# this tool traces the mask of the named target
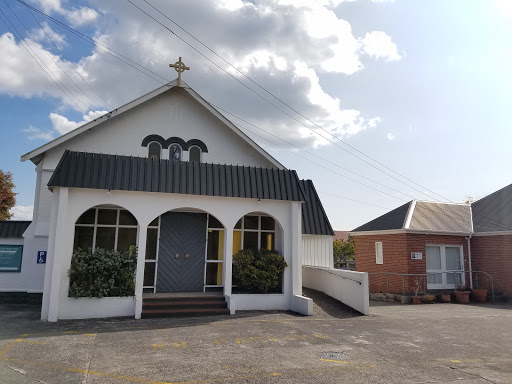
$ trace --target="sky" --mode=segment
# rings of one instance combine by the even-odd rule
[[[0,155],[0,170],[13,172],[17,195],[14,219],[31,219],[36,175],[32,162],[19,162],[23,154],[177,77],[169,65],[181,57],[190,70],[182,78],[209,102],[221,108],[228,117],[286,167],[298,171],[299,177],[313,180],[334,230],[350,230],[412,199],[457,202],[480,198],[512,182],[512,113],[512,0],[264,0],[260,1],[222,0],[88,0],[25,0],[34,10],[15,0],[1,0],[0,5],[0,128],[3,146]]]

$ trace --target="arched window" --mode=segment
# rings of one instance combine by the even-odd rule
[[[275,250],[275,242],[276,226],[275,221],[272,217],[262,215],[252,214],[242,217],[235,226],[233,234],[233,254],[235,254],[242,249],[258,249],[262,248],[270,250]]]
[[[160,143],[156,142],[151,142],[148,147],[148,157],[151,158],[156,159],[160,159],[161,157],[161,148],[162,150]]]
[[[201,158],[202,152],[200,148],[196,146],[193,146],[189,148],[189,162],[201,162]]]
[[[90,209],[80,216],[75,225],[74,249],[80,248],[85,250],[99,248],[110,250],[125,251],[129,251],[136,246],[137,238],[137,220],[129,211],[118,208],[102,207]]]
[[[182,160],[182,149],[180,145],[176,144],[172,144],[169,148],[169,160],[173,160],[178,161]]]

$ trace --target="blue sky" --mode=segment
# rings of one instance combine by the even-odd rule
[[[294,120],[259,98],[126,1],[95,1],[29,0],[29,4],[170,80],[176,76],[167,66],[181,56],[192,69],[183,78],[207,100],[286,140],[285,149],[248,133],[287,167],[297,170],[300,177],[313,179],[334,228],[349,230],[413,198],[462,202],[467,196],[482,197],[512,182],[509,169],[512,162],[510,105],[512,101],[512,2],[505,0],[442,0],[351,1],[329,0],[307,1],[273,0],[247,2],[228,0],[214,2],[183,0],[149,2],[279,98],[313,121],[317,126],[289,111]],[[0,154],[0,169],[13,172],[18,196],[17,219],[30,216],[35,184],[34,164],[19,162],[20,155],[100,114],[161,85],[35,12],[44,33],[27,8],[15,0],[7,0],[12,10],[0,2],[0,82],[0,125],[6,144]],[[247,85],[256,88],[141,0],[132,0]],[[12,26],[4,24],[6,17],[73,96],[65,95],[24,50]],[[337,140],[335,145],[312,132],[327,136],[330,132],[380,163],[376,163]],[[242,130],[248,128],[275,142],[274,138],[240,122]],[[79,71],[81,78],[62,57],[61,52]],[[381,164],[411,179],[404,180]],[[45,32],[55,41],[61,53],[52,45]]]

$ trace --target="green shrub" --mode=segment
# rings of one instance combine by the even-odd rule
[[[137,251],[118,252],[113,250],[97,249],[93,252],[90,248],[86,251],[79,248],[73,252],[71,263],[71,267],[68,273],[70,280],[70,288],[69,293],[70,297],[98,297],[96,298],[109,297],[133,296],[135,288],[135,275],[137,259]]]
[[[272,251],[264,249],[255,250],[251,249],[247,249],[239,252],[233,256],[233,260],[232,271],[234,284],[238,285],[242,290],[246,290],[250,292],[263,293],[267,292],[278,287],[284,270],[287,266],[287,264],[282,256],[276,251]]]

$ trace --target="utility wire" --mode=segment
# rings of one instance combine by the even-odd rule
[[[168,27],[149,14],[130,0],[126,0],[131,4],[170,32],[209,61],[242,85],[249,90],[288,116],[314,133],[335,145],[344,151],[355,157],[374,168],[394,179],[423,194],[430,197],[432,197],[423,191],[426,190],[439,197],[445,200],[450,201],[450,200],[425,187],[394,170],[344,141],[310,119],[295,109],[262,86],[229,62],[194,36],[179,25],[169,17],[146,0],[143,1],[190,36],[208,50],[218,57],[232,68],[275,99],[318,128],[325,132],[330,136],[337,140],[376,163],[418,186],[425,190],[421,190],[397,178],[366,160],[342,147],[335,142],[328,139],[313,129],[283,110],[241,81],[216,63],[174,32]]]
[[[28,43],[23,40],[23,36],[21,34],[17,29],[10,21],[6,14],[5,14],[0,7],[0,12],[3,16],[2,20],[11,31],[18,39],[21,45],[38,65],[46,74],[60,89],[64,93],[65,97],[70,97],[66,91],[67,87],[63,84],[54,79],[54,77],[58,79],[55,75],[46,65],[39,57]],[[76,106],[78,110],[81,110],[85,115],[86,111],[76,103],[71,97],[70,102]],[[32,53],[28,50],[31,49]],[[35,56],[39,58],[37,60]]]
[[[41,29],[47,37],[51,42],[60,55],[69,65],[73,70],[83,81],[94,94],[102,101],[103,105],[108,106],[111,110],[114,109],[108,102],[101,97],[101,96],[89,83],[80,73],[66,57],[51,37],[46,31],[39,21],[35,16],[32,10],[27,7],[27,9],[38,24]],[[102,105],[96,102],[95,102],[97,105]]]

